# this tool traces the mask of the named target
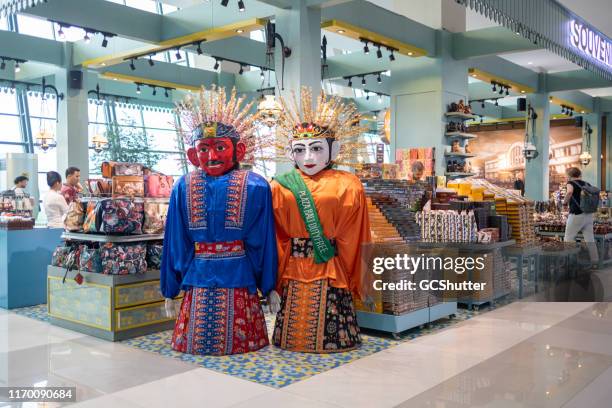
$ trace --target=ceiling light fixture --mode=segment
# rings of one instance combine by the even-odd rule
[[[495,92],[496,92],[497,88],[496,87],[496,83],[494,82],[492,82],[492,91]]]
[[[501,85],[498,93],[501,95],[504,93],[504,89]]]
[[[499,106],[498,99],[496,99],[495,102],[495,106]]]
[[[370,99],[370,95],[369,92],[366,91],[366,100],[369,100]]]
[[[215,60],[215,64],[213,69],[215,70],[215,71],[219,69],[220,64],[218,59],[216,57]]]
[[[103,38],[102,44],[101,44],[103,48],[106,48],[108,45],[108,40],[106,35],[104,35]]]
[[[242,75],[243,75],[244,71],[244,67],[241,63],[240,65],[239,74]]]
[[[227,6],[229,2],[229,0],[222,0],[221,3],[221,4],[223,7],[227,7]]]
[[[377,58],[381,59],[383,55],[381,50],[380,45],[377,45],[377,53],[376,51]]]
[[[131,70],[134,71],[136,69],[134,59],[132,59],[131,58],[130,63],[129,65]]]
[[[340,29],[336,31],[338,32],[336,33],[343,34],[345,33],[345,30]]]
[[[91,39],[90,35],[89,37],[89,32],[87,31],[85,31],[84,40],[85,43],[88,44],[90,43]]]
[[[378,84],[381,84],[382,82],[382,78],[380,73],[378,73],[377,76],[377,80]]]
[[[266,77],[265,76],[264,70],[261,70],[260,72],[260,76],[262,79]]]
[[[366,85],[366,80],[365,76],[362,76],[362,82],[361,80],[362,85],[366,86],[364,85]]]
[[[352,77],[349,77],[348,80],[348,87],[352,87]]]
[[[6,63],[4,59],[2,59],[2,62],[0,64],[0,70],[4,70],[6,67]]]
[[[485,101],[483,101],[485,100],[481,101],[481,108],[484,109],[485,107]]]
[[[378,102],[379,104],[382,103],[382,95],[379,94],[378,97]]]
[[[394,60],[395,62],[394,50],[392,49],[391,48],[389,56],[389,60],[393,62]]]
[[[240,12],[244,12],[245,10],[245,6],[243,0],[239,0],[238,3],[238,7]]]
[[[140,84],[137,84],[137,86],[136,93],[140,95],[141,93],[141,91]]]
[[[167,99],[169,97],[168,88],[165,88],[165,90],[164,94]]]
[[[363,50],[365,55],[369,54],[369,52],[368,41],[365,41],[365,44]]]
[[[154,59],[153,61],[152,56],[149,56],[149,58],[148,62],[151,67],[153,67],[155,64]]]
[[[203,53],[201,46],[201,42],[198,42],[197,49],[197,51],[198,55],[202,55]]]
[[[18,61],[16,61],[14,67],[14,71],[15,73],[19,73],[21,70],[20,65]]]
[[[181,60],[182,59],[182,55],[181,54],[180,49],[177,49],[175,56],[177,60]]]
[[[237,28],[236,33],[240,34],[244,33],[244,30],[242,29],[238,29]]]
[[[59,38],[62,40],[66,39],[65,38],[65,34],[63,30],[63,26],[61,25],[59,25],[59,28],[57,33]]]
[[[507,95],[505,96],[509,96],[509,88],[506,88],[505,94]]]
[[[157,92],[155,85],[153,88],[152,95],[155,96],[156,96]]]

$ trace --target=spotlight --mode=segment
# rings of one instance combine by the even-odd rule
[[[61,24],[59,27],[58,33],[57,31],[58,37],[62,40],[66,39],[65,38],[65,34],[63,30],[63,26]]]
[[[17,61],[15,62],[14,71],[15,73],[19,73],[21,69],[20,66],[19,62]]]
[[[509,88],[507,87],[505,92],[506,96],[509,96]]]
[[[165,90],[164,94],[167,99],[169,96],[168,90],[166,87]]]
[[[363,50],[365,54],[369,54],[368,40],[367,42],[366,40]]]
[[[136,93],[140,95],[141,93],[141,91],[140,84],[137,84],[137,86]]]
[[[496,99],[495,102],[495,106],[499,106],[498,99]]]
[[[561,109],[562,107],[561,112],[563,114],[565,114],[565,108],[562,104]]]
[[[501,95],[504,93],[504,89],[501,85],[498,93]]]
[[[260,72],[260,76],[262,79],[265,78],[265,74],[263,68]]]
[[[573,110],[570,110],[569,116],[572,117],[573,115]]]
[[[88,44],[90,43],[91,39],[89,35],[89,32],[85,31],[84,40],[85,43]]]
[[[130,61],[130,65],[129,65],[131,70],[133,71],[136,70],[135,63],[134,64],[134,59],[131,59]]]
[[[350,76],[348,79],[348,87],[352,87],[352,79]]]
[[[155,63],[153,59],[152,60],[152,56],[149,56],[149,60],[148,62],[151,67],[155,65]]]
[[[381,59],[383,55],[379,44],[377,47],[377,53],[376,51],[377,58]]]
[[[485,107],[485,101],[483,101],[485,100],[481,101],[481,108],[484,109]]]
[[[239,0],[238,3],[238,7],[240,12],[244,12],[245,10],[245,6],[243,0]]]
[[[497,88],[496,90],[496,84],[495,82],[491,83],[493,84],[492,91],[495,92],[496,92]]]
[[[156,96],[157,92],[156,87],[153,87],[152,95],[155,96]]]
[[[202,55],[203,53],[201,46],[201,42],[199,42],[197,46],[197,51],[198,55]]]
[[[381,74],[379,73],[378,72],[377,79],[378,84],[381,84],[382,82]]]
[[[369,100],[370,99],[370,95],[369,92],[366,92],[366,100]]]
[[[378,102],[379,104],[382,103],[382,97],[379,93],[378,98]]]
[[[0,69],[3,70],[6,68],[6,63],[4,59],[2,59],[2,62],[0,64]]]
[[[103,48],[106,48],[108,45],[108,40],[105,34],[103,38],[102,44],[101,44]]]
[[[364,85],[366,85],[366,80],[365,76],[362,76],[362,82],[361,80],[362,85],[366,86]]]
[[[393,62],[394,60],[395,62],[394,50],[390,50],[389,59],[389,60]]]
[[[229,2],[229,0],[222,0],[221,3],[221,4],[223,7],[227,7],[227,6]]]
[[[244,72],[244,67],[241,63],[239,73],[241,76]]]
[[[219,60],[215,58],[215,62],[214,69],[215,71],[219,69],[220,63],[219,65]]]
[[[182,58],[182,56],[180,52],[180,49],[177,49],[177,51],[175,55],[175,56],[177,60],[181,60]]]

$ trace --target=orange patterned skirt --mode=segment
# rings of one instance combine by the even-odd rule
[[[328,279],[306,283],[293,280],[289,280],[283,291],[281,302],[281,308],[277,315],[273,337],[273,344],[283,349],[298,352],[325,353],[349,351],[355,349],[361,344],[360,333],[356,318],[351,294],[348,290],[329,286]]]

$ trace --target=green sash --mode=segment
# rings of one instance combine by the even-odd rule
[[[334,248],[328,239],[323,235],[323,228],[320,222],[312,195],[304,181],[297,171],[294,169],[275,178],[278,183],[292,192],[296,200],[301,215],[313,244],[314,256],[314,262],[318,264],[327,262],[334,257]]]

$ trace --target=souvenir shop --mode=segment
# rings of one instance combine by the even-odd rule
[[[88,0],[82,11],[61,0],[0,0],[0,126],[9,136],[0,135],[0,308],[109,345],[121,345],[273,387],[281,388],[401,344],[460,326],[466,320],[517,302],[612,300],[612,282],[602,271],[612,266],[612,167],[607,163],[611,148],[612,78],[608,37],[561,2],[542,0],[542,8],[525,4],[523,9],[493,0],[435,0],[435,13],[424,0],[413,7],[385,0],[293,1]],[[609,51],[591,51],[593,38],[603,47]],[[572,231],[576,216],[588,220]],[[412,270],[398,261],[411,258]],[[579,282],[580,289],[559,290]]]

